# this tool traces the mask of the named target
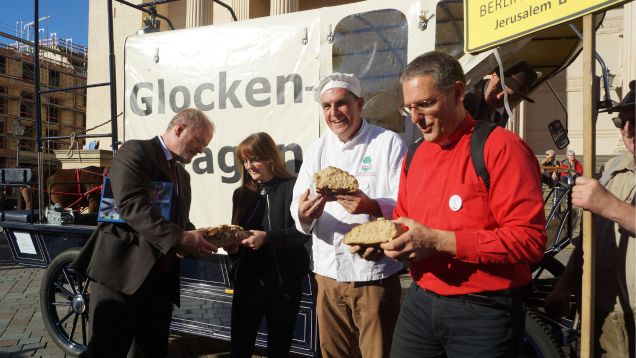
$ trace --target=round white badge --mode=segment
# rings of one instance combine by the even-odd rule
[[[452,211],[457,211],[461,209],[462,205],[462,200],[460,196],[456,194],[455,194],[451,196],[449,200],[449,206]]]

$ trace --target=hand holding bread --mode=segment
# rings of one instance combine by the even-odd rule
[[[384,218],[379,219],[356,226],[344,236],[343,242],[351,246],[350,253],[357,253],[367,260],[375,261],[382,257],[383,251],[379,244],[388,242],[401,235],[404,231],[399,224]]]
[[[241,226],[235,225],[227,225],[223,224],[218,226],[208,228],[207,231],[208,241],[218,247],[229,247],[233,246],[238,245],[245,239],[249,237],[249,233],[244,230]]]
[[[313,175],[313,182],[318,193],[328,195],[350,193],[357,191],[359,187],[355,177],[347,172],[335,167],[329,166]]]

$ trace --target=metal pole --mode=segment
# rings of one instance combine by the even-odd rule
[[[595,169],[595,136],[596,100],[593,96],[593,91],[595,75],[595,64],[594,60],[595,48],[594,14],[590,14],[583,16],[583,139],[584,158],[583,171],[587,176],[592,177]],[[595,286],[594,273],[595,269],[593,224],[592,213],[584,210],[583,221],[583,270],[581,299],[582,303],[581,314],[581,357],[594,357],[594,328]]]
[[[16,137],[16,168],[19,168],[20,152],[20,145],[21,137],[20,139],[17,135]]]
[[[38,169],[38,185],[41,194],[44,186],[43,154],[41,140],[41,121],[40,88],[40,70],[39,47],[39,0],[34,0],[34,63],[35,101],[35,134]],[[39,222],[44,223],[44,195],[38,195],[39,203]]]
[[[109,61],[110,83],[111,130],[113,156],[115,154],[118,148],[118,134],[117,111],[117,100],[116,98],[117,94],[116,77],[115,58],[113,32],[113,4],[112,0],[107,0],[108,11],[108,29]]]

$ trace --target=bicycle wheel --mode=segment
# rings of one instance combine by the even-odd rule
[[[88,290],[88,279],[68,267],[79,254],[80,248],[73,248],[63,252],[50,263],[44,275],[40,291],[40,305],[45,328],[52,339],[66,354],[73,356],[80,356],[86,353],[88,337],[88,303],[89,299]]]
[[[529,357],[552,358],[564,358],[565,356],[555,336],[552,332],[552,327],[533,312],[527,312],[525,319],[525,335],[522,349],[518,357],[529,358]]]

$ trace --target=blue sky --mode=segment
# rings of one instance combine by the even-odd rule
[[[57,37],[61,39],[67,39],[72,38],[73,43],[87,46],[88,30],[88,0],[39,0],[39,9],[40,17],[47,16],[51,17],[40,22],[40,28],[46,30],[41,33],[40,37],[44,37],[43,33],[48,37],[53,33],[57,33]],[[16,34],[16,21],[22,21],[22,25],[33,21],[34,11],[34,4],[33,0],[0,0],[0,31],[14,35]],[[8,43],[12,41],[5,38],[0,38],[0,42]],[[33,39],[32,29],[29,34],[30,40]],[[22,38],[26,38],[26,31],[23,30]]]

